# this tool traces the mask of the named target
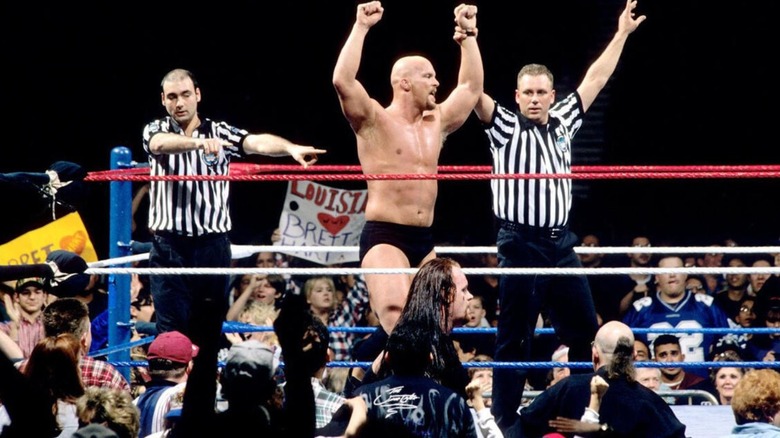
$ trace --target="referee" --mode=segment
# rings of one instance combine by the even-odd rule
[[[231,158],[241,158],[251,154],[274,156],[291,156],[305,167],[313,164],[324,150],[298,145],[272,134],[253,134],[220,121],[213,121],[198,114],[197,107],[202,97],[200,88],[192,73],[183,69],[175,69],[166,74],[161,83],[161,101],[169,116],[148,123],[143,132],[143,146],[148,155],[152,176],[213,176],[228,175]],[[180,425],[181,436],[208,435],[202,427],[207,426],[214,413],[214,401],[216,393],[217,355],[222,328],[228,307],[228,275],[159,275],[151,277],[150,283],[159,333],[178,331],[186,335],[199,349],[188,383]],[[195,181],[153,180],[150,189],[149,229],[155,234],[148,264],[154,268],[228,268],[232,257],[228,233],[232,226],[229,211],[229,181]]]
[[[518,72],[515,99],[519,112],[501,106],[486,94],[482,94],[475,110],[489,138],[494,173],[509,174],[517,173],[566,174],[571,172],[571,146],[573,137],[581,126],[584,115],[614,71],[627,38],[646,17],[635,17],[636,0],[628,0],[619,18],[617,31],[604,51],[590,67],[578,89],[556,104],[552,73],[544,65],[528,64]],[[497,247],[500,268],[528,267],[582,267],[573,249],[578,240],[577,236],[567,228],[572,198],[571,179],[496,179],[491,181],[494,213],[498,220]],[[590,343],[598,328],[593,299],[585,276],[539,276],[510,275],[499,278],[499,309],[495,361],[527,361],[530,357],[530,343],[540,310],[543,306],[549,309],[554,328],[562,343],[570,347],[570,361],[591,361]],[[519,418],[516,413],[521,403],[527,371],[520,369],[494,369],[494,375],[492,411],[501,430],[506,431]]]

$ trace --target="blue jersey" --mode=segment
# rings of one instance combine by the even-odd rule
[[[660,291],[651,297],[645,297],[635,301],[632,307],[622,320],[631,328],[645,328],[662,329],[666,328],[681,329],[724,328],[734,328],[725,313],[719,307],[715,305],[712,297],[704,294],[696,294],[686,291],[683,299],[675,304],[667,304],[659,298]],[[675,333],[680,339],[680,346],[686,362],[704,362],[709,355],[711,345],[724,334],[692,333],[688,334],[680,333]],[[660,333],[639,334],[635,337],[644,341],[650,347],[653,341]]]

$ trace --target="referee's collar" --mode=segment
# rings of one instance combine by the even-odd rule
[[[519,121],[523,128],[530,129],[535,127],[540,128],[545,125],[538,124],[532,121],[523,115],[519,110],[515,110]],[[549,130],[553,130],[559,126],[560,126],[561,122],[558,118],[550,116],[548,111],[548,121],[547,125]]]

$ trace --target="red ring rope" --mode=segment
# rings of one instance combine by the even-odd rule
[[[567,174],[499,174],[485,173],[397,174],[274,174],[255,175],[251,174],[216,175],[162,176],[152,176],[148,174],[148,169],[142,169],[143,174],[136,169],[126,169],[134,172],[120,171],[108,171],[97,174],[93,172],[84,179],[88,181],[146,181],[155,180],[172,181],[185,180],[189,181],[210,180],[251,181],[346,181],[369,180],[477,180],[500,179],[663,179],[748,178],[776,178],[780,176],[780,171],[709,171],[623,172],[613,172],[608,174],[606,170],[599,172],[582,172]]]

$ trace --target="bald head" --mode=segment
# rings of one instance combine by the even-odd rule
[[[623,323],[618,321],[609,321],[602,326],[597,333],[595,339],[595,343],[601,352],[610,354],[614,352],[618,343],[621,338],[627,338],[633,349],[634,337],[630,327]]]
[[[416,73],[428,69],[433,70],[433,67],[429,60],[421,56],[414,55],[412,56],[406,56],[397,60],[393,66],[391,73],[391,84],[395,87],[403,79],[408,78]]]
[[[592,350],[592,358],[594,370],[598,370],[603,367],[606,367],[606,378],[609,379],[621,378],[631,382],[635,381],[634,354],[634,337],[630,327],[623,323],[618,321],[609,321],[602,326],[597,333],[594,342],[594,347]]]

